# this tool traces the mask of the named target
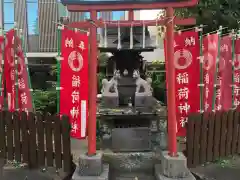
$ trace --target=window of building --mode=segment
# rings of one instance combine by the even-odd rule
[[[10,29],[14,27],[14,4],[13,0],[4,0],[3,7],[3,12],[4,10],[3,17],[3,22],[4,30],[8,31]]]
[[[87,11],[84,15],[85,19],[90,19],[90,13],[88,12]]]
[[[113,20],[120,20],[124,19],[124,16],[125,12],[123,11],[113,11],[112,14],[113,12],[112,16]]]
[[[85,20],[86,19],[90,19],[90,13],[89,12],[85,12],[84,15]],[[99,11],[97,14],[98,19],[99,18],[101,17],[101,13]]]
[[[28,31],[29,35],[38,34],[39,34],[38,21],[38,0],[27,0],[27,19]]]

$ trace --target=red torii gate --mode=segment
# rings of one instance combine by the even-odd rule
[[[131,4],[109,4],[105,5],[103,4],[99,5],[89,4],[88,5],[84,4],[78,5],[80,4],[67,3],[67,0],[63,0],[67,7],[68,11],[73,12],[79,12],[90,11],[90,21],[79,22],[75,22],[68,24],[69,27],[82,29],[83,28],[90,28],[90,55],[89,78],[91,85],[89,96],[89,112],[88,135],[88,155],[92,156],[96,154],[96,128],[97,86],[97,54],[98,50],[97,35],[97,27],[104,28],[105,24],[109,27],[114,27],[121,26],[130,27],[135,25],[138,26],[142,25],[149,26],[162,25],[166,25],[166,48],[166,58],[167,62],[168,70],[166,75],[168,84],[167,91],[168,117],[168,148],[170,156],[177,156],[176,128],[176,119],[175,86],[175,70],[173,60],[174,62],[174,25],[193,25],[196,23],[194,18],[189,18],[181,19],[174,16],[174,8],[180,8],[189,7],[197,5],[198,0],[186,0],[171,2],[161,2],[149,4],[143,4],[139,3]],[[157,20],[148,20],[140,21],[134,20],[134,14],[133,10],[150,9],[162,9],[166,9],[166,18]],[[110,21],[106,22],[97,18],[97,11],[113,11],[116,10],[129,10],[128,20],[118,21]],[[170,22],[168,19],[172,18]]]

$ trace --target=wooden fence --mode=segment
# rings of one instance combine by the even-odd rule
[[[240,113],[236,111],[231,111],[227,112],[207,113],[201,114],[196,114],[189,117],[187,128],[187,149],[186,153],[189,167],[195,167],[198,165],[203,164],[207,162],[211,162],[228,156],[240,153],[240,124],[239,117]]]
[[[27,163],[30,168],[45,167],[55,167],[58,169],[62,168],[66,172],[70,172],[72,167],[72,160],[70,142],[70,126],[68,118],[69,117],[63,116],[61,120],[59,117],[55,116],[48,115],[44,116],[39,113],[36,114],[30,113],[28,115],[24,112],[13,112],[13,113],[5,111],[6,112],[0,112],[0,157],[5,159],[9,161],[15,161],[21,163]]]

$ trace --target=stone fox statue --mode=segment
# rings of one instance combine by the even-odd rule
[[[118,70],[117,69],[114,73],[114,74],[113,78],[109,81],[107,79],[103,79],[102,82],[102,88],[101,92],[103,96],[118,96],[118,90],[117,88],[118,84],[117,79],[121,78],[120,77],[120,71]]]
[[[138,70],[134,70],[133,74],[133,78],[137,79],[136,80],[136,95],[139,96],[152,96],[152,90],[151,86],[152,80],[151,78],[148,78],[145,80],[140,77],[140,74]]]

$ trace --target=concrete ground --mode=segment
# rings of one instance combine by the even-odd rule
[[[204,166],[200,166],[196,168],[191,169],[192,172],[197,174],[203,180],[239,180],[240,178],[240,157],[238,156],[230,158],[220,160],[215,163],[212,163]]]

